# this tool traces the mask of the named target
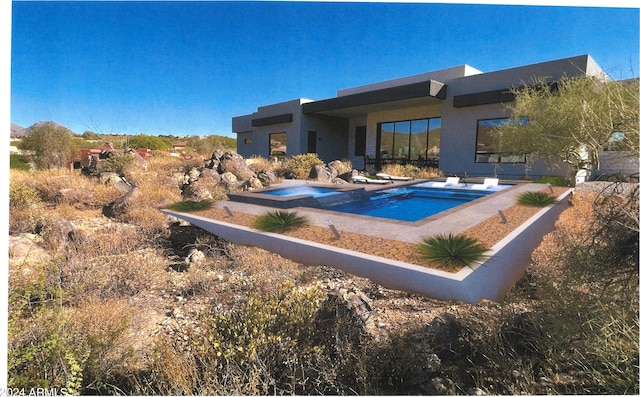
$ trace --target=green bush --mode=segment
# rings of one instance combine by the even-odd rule
[[[17,169],[29,171],[31,167],[26,156],[19,154],[15,153],[11,153],[10,156],[10,169]]]
[[[301,154],[294,156],[286,162],[285,168],[291,175],[295,179],[307,179],[310,173],[314,166],[319,165],[324,165],[324,162],[320,159],[319,159],[315,153],[309,153],[305,154]]]
[[[445,235],[441,234],[432,237],[424,238],[421,244],[418,245],[418,253],[425,259],[432,261],[450,268],[454,268],[457,266],[467,266],[478,262],[486,258],[484,253],[488,250],[479,242],[476,239],[460,235]]]
[[[135,162],[135,158],[133,154],[129,153],[122,153],[124,154],[114,155],[106,159],[104,166],[103,171],[108,171],[117,173],[120,176],[125,176],[127,171],[131,169]]]
[[[258,217],[254,222],[254,227],[259,230],[270,232],[285,232],[294,228],[303,226],[308,224],[308,219],[304,216],[300,216],[295,212],[291,212],[279,210],[275,210],[266,213]]]
[[[188,212],[199,211],[209,209],[213,206],[213,202],[209,200],[194,201],[188,200],[186,201],[178,202],[171,205],[166,208],[168,209],[181,212]]]
[[[539,191],[536,192],[530,191],[519,194],[517,201],[520,204],[530,206],[543,207],[549,205],[554,204],[558,201],[554,197],[545,192]]]
[[[571,186],[571,182],[565,178],[560,176],[544,176],[534,182],[536,183],[547,184],[547,183],[553,186]]]

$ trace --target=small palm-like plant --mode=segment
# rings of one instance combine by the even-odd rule
[[[524,205],[542,207],[556,203],[557,201],[554,197],[545,192],[541,191],[529,191],[523,193],[518,196],[517,201],[520,204]]]
[[[418,252],[423,258],[444,266],[448,268],[454,268],[458,266],[468,266],[478,262],[486,258],[485,252],[488,250],[481,242],[474,238],[458,235],[447,234],[449,235],[440,234],[435,236],[424,238],[421,244],[418,245]]]
[[[255,228],[263,231],[272,232],[285,232],[294,228],[303,226],[308,224],[308,219],[304,216],[299,215],[295,212],[291,212],[279,210],[271,211],[257,217],[253,224]]]
[[[205,210],[211,208],[213,204],[210,200],[195,201],[187,200],[188,201],[183,201],[175,203],[166,208],[176,211],[183,212],[187,212]]]

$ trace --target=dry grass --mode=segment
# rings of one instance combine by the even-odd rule
[[[79,209],[94,208],[100,208],[117,198],[121,193],[112,186],[101,184],[97,179],[84,177],[77,171],[71,172],[67,170],[50,170],[46,171],[29,172],[19,171],[12,171],[11,175],[11,179],[14,183],[23,184],[32,188],[37,191],[42,201],[51,204],[64,204],[73,206]]]
[[[410,177],[418,179],[427,179],[439,177],[443,175],[438,169],[426,168],[421,168],[414,166],[410,165],[394,164],[387,164],[382,167],[382,172],[390,175],[399,176]]]

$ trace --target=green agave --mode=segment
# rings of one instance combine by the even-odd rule
[[[424,238],[422,242],[418,247],[419,254],[424,258],[450,268],[454,268],[461,265],[466,266],[476,263],[486,258],[485,253],[488,249],[481,243],[477,239],[460,235],[455,235],[450,234],[446,235],[441,234],[431,237]]]
[[[272,232],[284,232],[288,230],[308,224],[308,219],[304,216],[299,215],[295,212],[291,212],[279,210],[271,211],[257,217],[253,224],[255,228],[263,231]]]
[[[554,197],[545,192],[539,191],[536,192],[530,191],[519,194],[517,201],[518,203],[523,205],[543,207],[549,205],[554,204],[558,201]]]
[[[210,200],[194,201],[188,200],[186,201],[178,202],[171,205],[166,208],[176,211],[183,212],[189,212],[194,211],[205,210],[211,208],[213,204]]]

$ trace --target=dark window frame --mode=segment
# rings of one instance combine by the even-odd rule
[[[526,163],[526,155],[518,155],[506,151],[494,150],[492,151],[488,150],[482,151],[478,150],[481,122],[497,121],[501,121],[505,122],[512,119],[508,117],[498,117],[496,118],[477,119],[476,124],[476,131],[474,163],[479,164],[522,164]],[[523,118],[525,125],[529,120],[525,117]],[[515,161],[505,161],[505,159],[513,160]],[[499,126],[500,123],[491,126]],[[489,124],[485,127],[491,127]],[[496,137],[491,139],[497,139]]]

